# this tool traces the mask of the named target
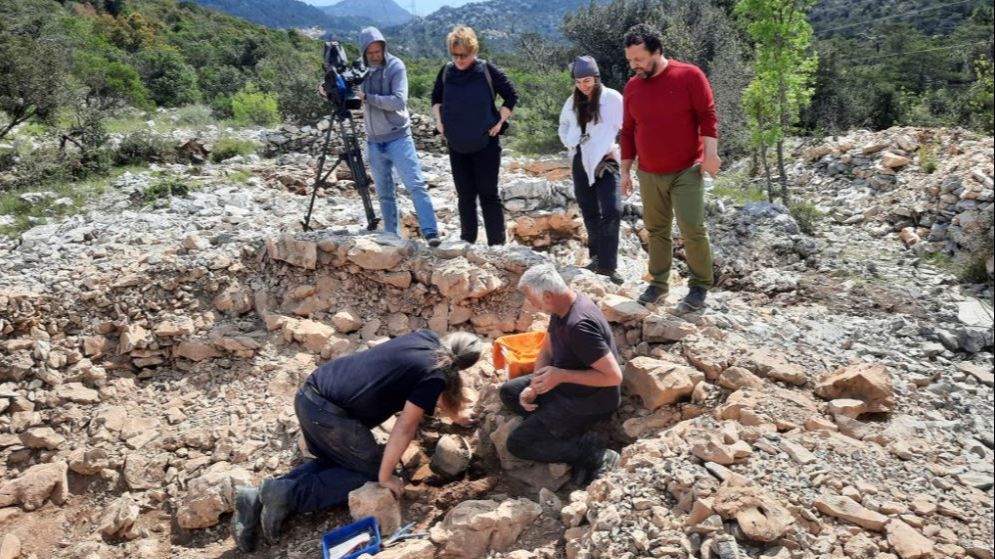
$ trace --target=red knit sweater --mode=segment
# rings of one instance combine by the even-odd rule
[[[622,159],[639,159],[638,166],[643,171],[660,174],[674,173],[688,168],[703,159],[702,136],[717,138],[717,122],[712,91],[706,76],[698,67],[692,64],[669,60],[666,70],[648,80],[635,76],[628,81],[623,92],[623,122],[620,137]]]

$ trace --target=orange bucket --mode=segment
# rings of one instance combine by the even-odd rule
[[[492,347],[493,364],[496,369],[507,367],[509,380],[532,372],[537,359],[541,351],[546,335],[543,330],[523,333],[506,335],[497,338]]]

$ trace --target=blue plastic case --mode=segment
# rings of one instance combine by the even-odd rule
[[[376,517],[370,516],[326,533],[321,539],[323,559],[329,559],[328,549],[361,533],[372,531],[373,537],[367,546],[341,558],[344,559],[355,559],[364,554],[377,554],[381,548],[381,535]]]

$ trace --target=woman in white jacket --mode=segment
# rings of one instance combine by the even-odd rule
[[[568,149],[572,158],[572,172],[576,196],[588,234],[588,246],[590,261],[587,268],[606,276],[614,283],[621,285],[625,281],[616,273],[622,203],[620,187],[619,158],[616,139],[622,124],[623,109],[622,94],[601,84],[597,64],[591,56],[579,56],[572,64],[571,71],[575,84],[573,94],[567,99],[560,114],[559,135],[562,142]]]

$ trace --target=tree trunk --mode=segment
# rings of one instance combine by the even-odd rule
[[[774,200],[773,188],[769,165],[767,158],[767,145],[762,145],[760,149],[760,155],[765,175],[765,184],[769,202],[773,204]]]
[[[785,206],[788,207],[790,203],[786,172],[784,164],[783,151],[783,140],[779,140],[777,143],[777,153],[778,167],[780,175],[781,191],[781,197]]]
[[[0,130],[0,140],[9,133],[14,127],[27,120],[34,114],[34,109],[30,109],[20,114],[10,115],[10,122]]]

